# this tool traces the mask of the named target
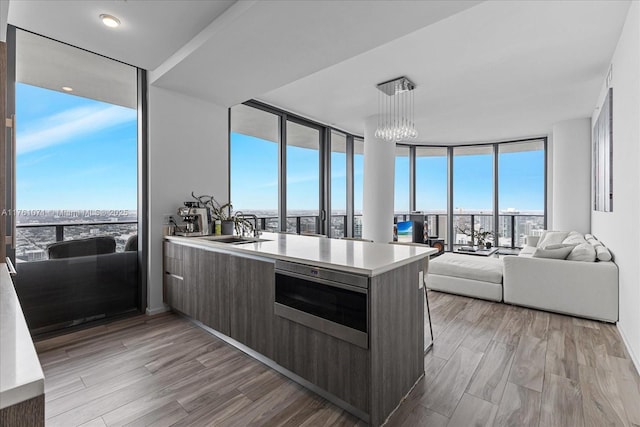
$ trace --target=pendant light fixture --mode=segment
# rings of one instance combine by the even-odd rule
[[[400,77],[389,81],[378,84],[377,87],[379,91],[378,102],[378,125],[375,133],[375,137],[390,142],[398,142],[417,138],[418,134],[415,126],[414,115],[414,93],[415,85],[407,77]]]

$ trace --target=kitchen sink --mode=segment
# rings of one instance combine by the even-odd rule
[[[197,237],[198,239],[207,240],[213,242],[229,244],[235,245],[242,244],[262,242],[268,241],[270,240],[250,237],[232,236],[203,236],[201,237]]]

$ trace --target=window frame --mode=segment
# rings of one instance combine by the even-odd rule
[[[364,140],[363,136],[353,134],[341,129],[323,124],[272,106],[256,100],[250,100],[242,103],[243,105],[254,108],[276,115],[279,121],[278,174],[278,217],[279,231],[283,232],[287,231],[287,189],[286,178],[287,122],[289,122],[319,130],[319,184],[318,204],[319,210],[319,225],[318,233],[331,237],[331,133],[335,132],[346,135],[347,176],[347,233],[344,237],[353,237],[354,229],[354,163],[353,159],[354,153],[354,139]],[[228,142],[229,146],[229,173],[228,192],[232,199],[231,166],[231,106],[228,110],[229,122]]]
[[[279,127],[278,212],[280,231],[286,231],[286,148],[287,144],[286,125],[288,120],[304,126],[320,129],[320,177],[319,206],[320,226],[319,233],[330,236],[331,206],[331,132],[337,132],[346,136],[347,178],[347,237],[354,237],[355,219],[354,208],[355,186],[354,177],[354,139],[365,141],[363,136],[351,133],[339,128],[329,126],[255,100],[250,100],[241,104],[268,112],[279,117]],[[453,196],[454,148],[484,146],[491,147],[493,156],[493,211],[494,241],[498,243],[499,217],[499,168],[500,144],[542,141],[544,153],[544,202],[543,223],[546,230],[548,218],[548,136],[540,136],[520,139],[470,144],[416,144],[396,143],[396,147],[409,147],[409,210],[414,213],[416,206],[416,192],[418,183],[416,181],[416,149],[420,147],[443,148],[447,150],[447,228],[448,235],[447,250],[452,251],[454,247]],[[231,143],[231,108],[229,108],[229,148]],[[229,179],[228,190],[231,196],[231,179]],[[229,153],[229,171],[231,164],[231,157]]]

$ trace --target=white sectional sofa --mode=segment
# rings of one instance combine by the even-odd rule
[[[446,253],[430,261],[428,272],[427,285],[429,289],[489,300],[496,301],[502,301],[503,295],[503,264],[501,259],[461,254]]]
[[[504,302],[609,322],[616,322],[618,318],[618,269],[615,263],[611,261],[611,255],[605,247],[592,236],[588,235],[584,236],[575,232],[547,232],[538,239],[529,237],[527,243],[518,256],[507,256],[503,257],[504,267],[503,288]],[[555,259],[536,256],[536,251],[540,252],[549,247],[551,252],[560,245],[574,245],[566,259]],[[545,237],[550,237],[550,233],[555,233],[550,243]]]
[[[529,237],[527,243],[518,256],[505,256],[499,259],[447,253],[430,261],[428,273],[427,288],[435,290],[518,305],[615,323],[618,319],[618,269],[610,253],[595,237],[574,232],[547,231],[541,237]]]

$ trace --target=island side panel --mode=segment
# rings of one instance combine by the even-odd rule
[[[7,427],[45,427],[45,413],[44,409],[45,403],[44,393],[38,396],[2,409],[0,412],[0,426]]]
[[[382,424],[390,413],[394,410],[424,372],[424,290],[419,287],[419,272],[423,270],[425,275],[428,258],[411,263],[371,278],[370,293],[370,335],[371,357],[371,424],[375,426]]]
[[[369,351],[360,347],[281,317],[275,315],[275,333],[276,341],[274,361],[285,368],[343,400],[363,412],[368,414],[370,409],[369,398],[370,391],[369,366]]]

